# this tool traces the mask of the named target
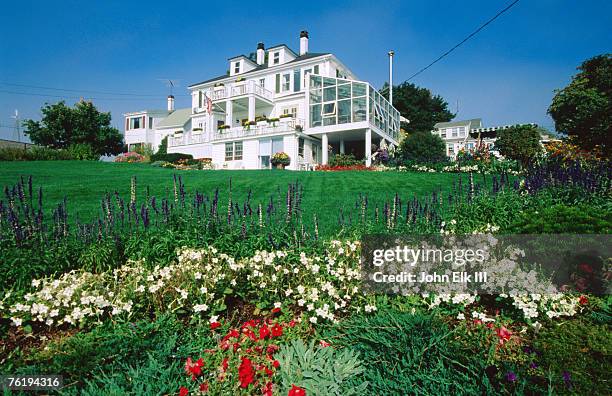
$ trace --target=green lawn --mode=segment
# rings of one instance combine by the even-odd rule
[[[92,220],[100,209],[100,198],[107,192],[118,191],[125,199],[129,197],[131,176],[137,176],[139,195],[143,192],[145,186],[149,186],[152,195],[160,196],[173,195],[173,174],[182,175],[188,194],[196,190],[211,196],[217,186],[220,191],[221,202],[226,202],[228,186],[231,177],[234,198],[241,202],[246,198],[248,190],[252,189],[254,202],[265,202],[280,190],[284,193],[289,183],[299,181],[304,187],[303,209],[308,217],[317,212],[324,223],[334,223],[337,219],[339,208],[352,209],[360,193],[367,193],[371,202],[381,202],[385,199],[392,199],[397,191],[404,200],[415,194],[420,197],[427,195],[434,189],[449,189],[458,176],[454,174],[391,172],[318,172],[268,171],[180,171],[158,168],[145,164],[110,163],[77,161],[37,161],[33,162],[0,162],[0,186],[12,185],[22,176],[32,175],[35,189],[42,185],[45,207],[52,207],[66,196],[70,215],[78,214],[81,220]]]

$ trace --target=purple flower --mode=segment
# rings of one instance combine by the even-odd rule
[[[511,371],[508,371],[505,376],[506,380],[511,383],[516,381],[517,379],[517,377],[515,373]]]
[[[568,371],[565,371],[562,373],[562,377],[566,387],[569,389],[571,389],[572,388],[571,375]]]
[[[534,362],[532,362],[529,364],[529,368],[533,369],[537,369],[538,368],[538,364]]]

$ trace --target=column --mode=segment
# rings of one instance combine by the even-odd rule
[[[230,126],[231,128],[233,125],[233,104],[231,100],[227,100],[226,103],[226,117],[225,124]]]
[[[371,166],[371,142],[372,144],[371,137],[372,139],[371,133],[371,129],[367,128],[365,132],[365,154],[366,166],[369,167]]]
[[[323,134],[322,135],[322,165],[327,165],[328,161],[328,137],[326,133],[325,133]]]
[[[251,94],[248,98],[248,120],[250,121],[254,121],[255,119],[255,104],[256,104],[255,100],[255,96]]]
[[[341,139],[340,144],[339,150],[340,154],[345,154],[345,149],[344,140],[342,140]]]

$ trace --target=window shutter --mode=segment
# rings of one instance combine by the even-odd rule
[[[126,131],[129,130],[130,120],[129,118],[126,118],[126,124],[125,129]]]
[[[281,78],[280,74],[276,74],[276,93],[280,93],[280,82]]]
[[[142,116],[142,122],[141,126],[142,128],[146,128],[146,117],[144,116]]]
[[[203,107],[203,100],[202,91],[198,91],[199,95],[198,100],[199,100],[198,103],[199,103],[198,107],[201,108]]]

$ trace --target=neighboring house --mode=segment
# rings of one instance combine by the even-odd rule
[[[291,158],[289,169],[307,169],[317,164],[326,164],[331,153],[352,153],[370,164],[375,146],[386,145],[397,145],[400,123],[400,113],[367,82],[358,81],[353,73],[331,53],[309,53],[309,35],[303,30],[300,35],[300,51],[296,53],[283,43],[267,48],[260,42],[254,56],[238,55],[228,59],[229,73],[188,86],[192,99],[192,108],[174,110],[174,98],[169,96],[168,111],[147,111],[126,114],[126,144],[150,144],[155,151],[163,138],[168,135],[168,152],[190,153],[196,158],[211,158],[215,167],[233,169],[265,169],[270,167],[271,156],[278,152],[286,152]],[[143,131],[129,128],[133,119],[140,117],[138,125]]]
[[[488,127],[483,127],[481,118],[473,119],[460,121],[444,122],[435,124],[434,128],[431,132],[441,137],[446,142],[446,153],[448,157],[455,158],[460,150],[470,151],[475,149],[481,141],[494,155],[499,156],[499,152],[495,151],[494,144],[496,139],[497,131],[511,127],[511,125]],[[550,135],[541,134],[541,143],[546,144],[552,141]]]

